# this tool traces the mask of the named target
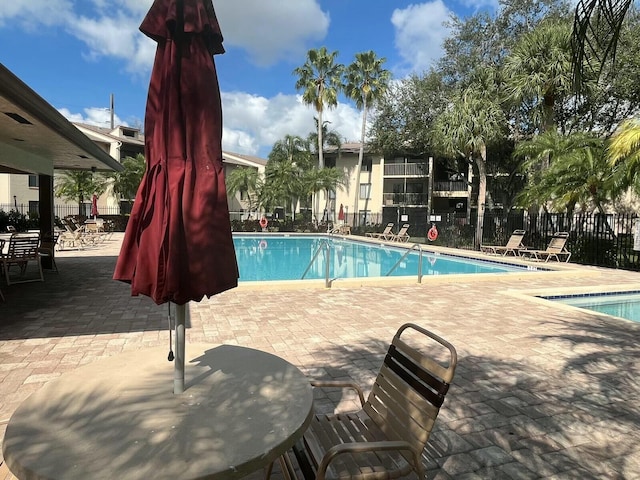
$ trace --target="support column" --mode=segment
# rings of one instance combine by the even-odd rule
[[[39,201],[38,205],[39,221],[39,227],[41,234],[54,231],[55,226],[54,219],[54,205],[53,182],[53,176],[40,174],[39,177]],[[42,267],[46,269],[51,269],[53,266],[53,257],[55,254],[55,248],[51,253],[51,257],[46,256],[42,258]]]

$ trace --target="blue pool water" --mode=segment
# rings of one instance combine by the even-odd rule
[[[630,320],[636,322],[640,322],[640,291],[632,292],[617,292],[601,294],[575,295],[548,297],[543,297],[549,300],[558,301],[565,304],[589,310]]]
[[[234,235],[234,241],[239,268],[241,282],[281,280],[300,280],[316,252],[326,240],[331,245],[329,263],[331,279],[342,278],[385,277],[407,250],[395,247],[376,245],[364,242],[324,236],[282,236]],[[527,269],[494,262],[423,252],[422,275],[470,274],[479,273],[502,273],[516,271],[526,271]],[[418,252],[414,251],[389,275],[394,276],[418,276]],[[320,251],[304,279],[325,279],[325,257],[324,250]]]

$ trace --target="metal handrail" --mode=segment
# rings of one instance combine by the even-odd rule
[[[423,251],[422,248],[422,244],[418,243],[414,243],[396,263],[389,271],[385,276],[389,276],[412,251],[417,247],[419,252],[418,267],[418,283],[421,283],[422,277],[422,260],[423,262],[422,255]]]
[[[330,289],[331,283],[329,278],[330,270],[330,260],[331,246],[328,240],[322,238],[321,243],[315,252],[309,264],[302,275],[301,280],[305,278],[306,275],[309,271],[314,262],[320,253],[321,249],[325,251],[325,287]]]

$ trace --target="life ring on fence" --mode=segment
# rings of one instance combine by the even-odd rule
[[[260,250],[264,250],[267,249],[268,245],[266,239],[265,241],[264,239],[259,242],[259,248]]]
[[[260,225],[262,229],[264,229],[266,228],[268,224],[268,220],[263,216],[259,221],[259,225]]]
[[[438,235],[438,231],[435,225],[432,225],[427,234],[427,237],[429,241],[434,241],[437,239]]]

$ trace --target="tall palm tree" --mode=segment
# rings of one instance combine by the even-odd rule
[[[325,106],[329,108],[337,106],[338,93],[341,88],[341,77],[344,66],[336,62],[337,50],[329,53],[325,46],[318,49],[312,49],[308,51],[306,61],[304,65],[295,69],[293,73],[298,77],[294,88],[303,91],[302,99],[305,104],[314,106],[318,119],[318,142],[319,168],[324,168],[322,131],[323,121],[323,113]]]
[[[229,195],[233,196],[238,192],[246,194],[249,213],[249,217],[250,219],[255,208],[254,203],[254,199],[258,191],[259,179],[258,169],[247,167],[239,167],[233,169],[225,179],[226,187]]]
[[[521,37],[505,61],[504,74],[508,98],[518,104],[527,103],[532,104],[534,115],[534,124],[540,132],[555,129],[554,111],[557,105],[571,92],[572,71],[571,27],[568,21],[555,18],[550,18],[541,22],[535,29]]]
[[[367,118],[368,110],[385,95],[392,74],[382,67],[386,59],[377,57],[373,51],[359,53],[355,54],[355,61],[346,68],[345,72],[344,91],[347,97],[354,101],[358,109],[362,111],[361,138],[356,175],[356,187],[354,191],[354,213],[358,213],[359,186],[364,152]]]
[[[433,131],[434,141],[450,155],[462,155],[469,161],[475,163],[478,171],[479,185],[477,205],[477,220],[475,241],[477,248],[482,244],[483,226],[487,186],[487,145],[501,136],[506,124],[504,113],[499,104],[490,98],[485,91],[473,87],[469,87],[461,92],[455,97],[447,110],[437,118]]]

